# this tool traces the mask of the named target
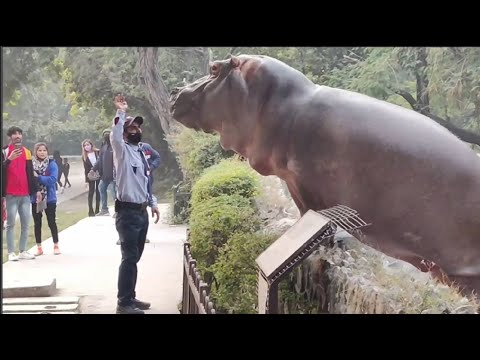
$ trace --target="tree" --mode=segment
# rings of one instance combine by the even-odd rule
[[[331,86],[336,86],[363,93],[413,109],[429,117],[448,129],[462,140],[474,144],[480,145],[480,135],[473,130],[480,130],[479,77],[480,57],[479,50],[475,48],[425,48],[366,48],[364,54],[364,58],[344,67],[335,69],[323,76],[324,83]],[[438,115],[442,111],[447,115],[445,119]]]
[[[26,85],[37,85],[42,82],[42,75],[39,74],[50,66],[58,52],[58,48],[12,47],[5,47],[2,52],[3,72],[3,100],[3,106],[11,100],[17,90]]]

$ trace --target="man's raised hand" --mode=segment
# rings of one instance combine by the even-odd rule
[[[128,105],[124,96],[122,95],[117,95],[115,98],[114,103],[117,109],[123,111],[124,113],[128,109]]]

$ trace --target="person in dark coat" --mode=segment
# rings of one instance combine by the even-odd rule
[[[102,134],[103,140],[102,145],[100,149],[99,158],[98,162],[94,165],[93,170],[95,171],[99,171],[100,177],[99,189],[101,201],[101,209],[97,216],[110,215],[108,208],[108,201],[107,190],[109,185],[112,184],[112,198],[115,199],[116,185],[114,180],[113,157],[113,152],[112,147],[110,141],[110,129],[105,129]]]

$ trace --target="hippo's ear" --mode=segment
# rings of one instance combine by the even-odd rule
[[[240,60],[236,57],[232,55],[230,57],[230,64],[232,67],[233,68],[239,67],[240,65]]]

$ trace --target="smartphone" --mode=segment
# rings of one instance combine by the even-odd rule
[[[21,144],[23,143],[15,143],[14,145],[15,149],[21,149],[23,145]]]

